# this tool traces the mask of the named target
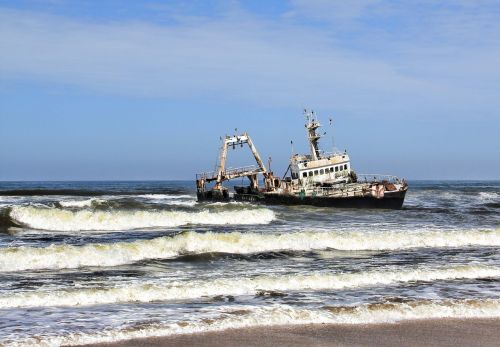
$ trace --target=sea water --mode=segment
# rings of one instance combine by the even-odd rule
[[[64,345],[114,341],[122,339],[207,331],[250,326],[321,323],[380,323],[404,320],[452,317],[500,317],[500,181],[412,181],[402,210],[341,209],[300,206],[270,206],[241,203],[196,203],[194,183],[189,181],[159,182],[0,182],[0,345]]]

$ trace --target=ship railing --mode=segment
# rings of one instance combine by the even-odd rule
[[[196,175],[196,179],[198,180],[202,179],[205,180],[209,180],[216,179],[217,175],[217,172],[213,171],[211,172],[205,172],[197,173]]]
[[[252,165],[248,165],[250,166],[246,166],[237,168],[230,168],[228,169],[223,172],[223,176],[228,177],[233,177],[235,176],[244,175],[248,173],[257,173],[262,171],[258,166]]]
[[[387,182],[395,184],[399,184],[403,183],[403,180],[397,176],[381,174],[357,174],[357,182],[360,183],[364,183],[383,182]]]
[[[322,158],[329,158],[335,156],[341,155],[345,155],[346,154],[345,152],[337,151],[328,152],[324,151],[321,151],[320,154]]]
[[[241,176],[247,174],[258,173],[263,171],[257,166],[253,165],[248,165],[250,166],[246,166],[235,168],[229,168],[222,172],[222,177],[228,177],[233,178]],[[204,172],[196,174],[196,179],[198,180],[202,179],[207,181],[211,181],[216,180],[218,175],[218,171],[212,171],[210,172]]]
[[[362,196],[364,193],[364,185],[349,185],[345,184],[340,184],[335,187],[313,187],[312,192],[317,196]]]

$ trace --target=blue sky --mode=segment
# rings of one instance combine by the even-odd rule
[[[500,3],[496,1],[310,1],[302,0],[280,1],[68,1],[62,0],[0,1],[0,180],[174,179],[191,179],[196,172],[214,168],[220,135],[233,133],[235,128],[250,133],[263,157],[272,156],[273,169],[281,174],[286,168],[292,139],[297,153],[307,151],[301,109],[313,108],[325,125],[332,116],[335,128],[325,127],[324,149],[331,149],[333,134],[337,147],[350,153],[353,167],[360,173],[389,173],[413,179],[498,179],[500,170]],[[252,161],[248,151],[229,156],[233,166]]]

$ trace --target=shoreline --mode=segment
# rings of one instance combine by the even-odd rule
[[[270,346],[383,346],[391,347],[403,346],[490,346],[497,345],[500,340],[500,318],[490,318],[486,319],[468,318],[461,319],[448,318],[444,319],[411,320],[392,323],[372,324],[318,324],[296,325],[264,326],[230,329],[216,331],[142,338],[95,344],[89,344],[84,346],[115,347],[144,346],[181,346],[185,345],[200,346],[253,346],[257,347]]]

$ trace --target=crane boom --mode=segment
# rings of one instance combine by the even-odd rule
[[[267,170],[251,138],[246,131],[244,133],[240,135],[226,136],[222,139],[222,145],[220,151],[217,169],[215,172],[197,174],[197,184],[198,190],[205,191],[205,183],[216,181],[213,190],[222,190],[222,182],[241,177],[248,177],[255,186],[259,185],[256,178],[258,173],[266,174]],[[257,164],[257,166],[247,166],[234,169],[226,169],[227,156],[229,147],[237,148],[237,146],[243,147],[244,144],[248,145]]]

